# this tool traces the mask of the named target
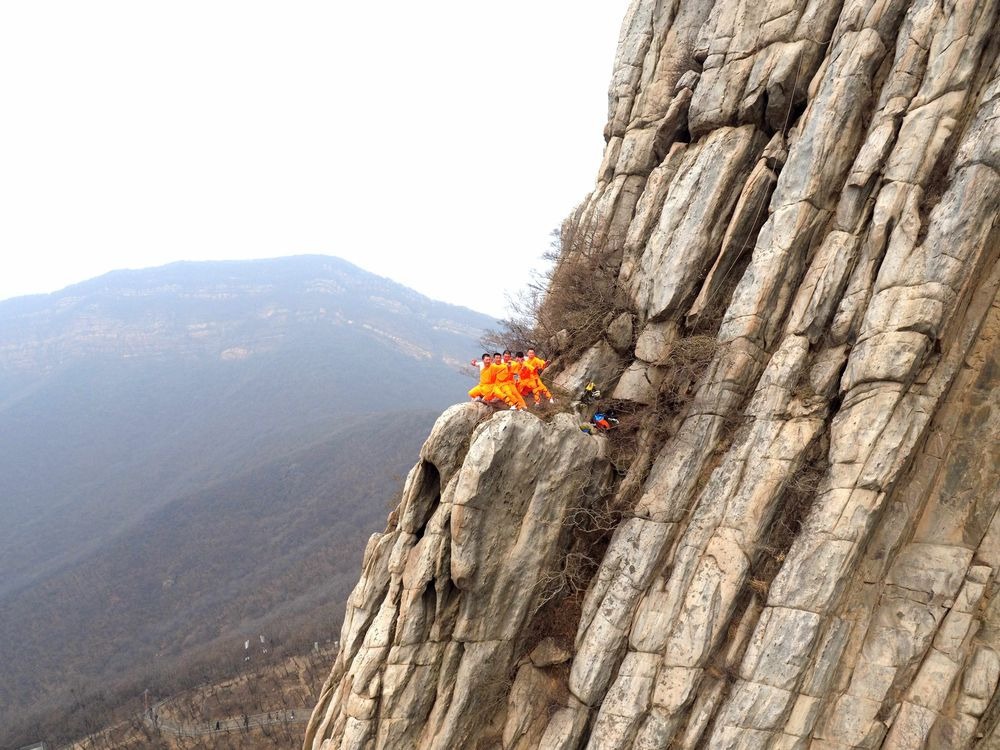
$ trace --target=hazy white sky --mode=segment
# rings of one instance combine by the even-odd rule
[[[306,253],[336,254],[437,298],[500,315],[505,310],[504,291],[521,286],[549,241],[548,233],[592,187],[600,159],[613,55],[627,0],[510,0],[503,2],[261,2],[102,0],[33,0],[0,5],[0,246],[3,252],[0,298],[51,291],[110,270],[153,266],[184,259],[256,258]]]

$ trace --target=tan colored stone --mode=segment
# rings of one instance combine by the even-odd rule
[[[478,403],[451,407],[438,421],[407,481],[389,530],[369,541],[360,581],[348,601],[339,654],[306,732],[306,750],[481,747],[631,750],[672,746],[726,748],[969,747],[1000,683],[1000,609],[994,590],[1000,562],[1000,454],[993,448],[1000,423],[1000,244],[1000,75],[993,36],[1000,19],[1000,1],[870,0],[777,0],[767,3],[634,0],[629,6],[614,64],[605,148],[594,191],[565,224],[567,255],[586,247],[614,280],[603,338],[574,361],[560,361],[555,385],[575,395],[591,379],[610,397],[663,410],[640,442],[646,451],[621,482],[610,481],[605,457],[623,446],[581,434],[573,416],[494,415]],[[564,521],[569,510],[589,502],[613,502],[623,518],[589,563],[572,656],[552,640],[534,646],[541,586],[557,580],[567,549],[588,550]],[[716,339],[714,356],[681,399],[659,394],[675,340],[694,332]],[[822,473],[813,493],[791,481],[807,464]],[[563,329],[548,347],[565,354],[574,333]],[[571,614],[581,593],[555,603]]]
[[[609,326],[607,332],[607,337],[609,342],[616,351],[624,354],[631,350],[632,346],[633,330],[633,323],[631,315],[627,313],[620,313],[612,322]]]
[[[569,660],[572,655],[570,651],[558,645],[553,638],[549,637],[542,640],[531,652],[529,656],[532,663],[535,667],[542,668],[563,663]]]
[[[659,319],[682,312],[679,306],[691,297],[695,280],[706,272],[720,249],[729,218],[738,197],[735,185],[745,180],[765,143],[753,128],[715,131],[699,149],[688,149],[667,192],[658,226],[653,231],[631,277],[620,282],[631,291],[632,302],[643,319]],[[687,198],[694,189],[700,193],[700,200],[694,204]],[[726,165],[719,170],[720,159]]]
[[[624,368],[621,358],[608,343],[602,340],[589,349],[578,361],[555,377],[554,383],[556,387],[575,396],[581,393],[588,382],[594,382],[602,391],[611,389]]]
[[[655,403],[660,385],[664,377],[664,368],[649,365],[637,360],[624,371],[615,388],[612,397],[616,399],[631,401],[647,405]]]

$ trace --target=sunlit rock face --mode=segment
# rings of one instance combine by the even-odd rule
[[[305,748],[935,748],[1000,747],[1000,611],[997,577],[1000,566],[1000,231],[1000,0],[816,0],[685,2],[633,1],[624,22],[611,88],[606,152],[594,190],[564,228],[563,265],[598,259],[615,292],[604,336],[556,364],[556,383],[573,390],[592,378],[640,421],[629,461],[616,460],[615,435],[587,436],[569,414],[546,420],[471,404],[450,408],[434,427],[386,533],[373,538],[345,620],[342,649],[307,731]],[[617,511],[602,540],[583,548],[572,526],[597,497]],[[579,593],[568,582],[578,553],[593,557]],[[694,341],[711,343],[697,370],[681,366]]]

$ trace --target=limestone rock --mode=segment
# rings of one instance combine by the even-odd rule
[[[607,332],[608,341],[615,350],[620,353],[625,353],[632,348],[633,326],[632,316],[628,313],[620,313],[612,322],[609,326]]]
[[[586,351],[582,357],[557,375],[554,380],[555,387],[574,395],[580,393],[589,381],[595,382],[600,390],[611,390],[622,370],[621,356],[606,342],[602,340]]]
[[[598,457],[600,440],[583,434],[569,415],[560,414],[549,424],[527,413],[501,412],[483,422],[485,406],[472,403],[450,408],[439,420],[421,452],[423,458],[409,477],[401,511],[401,517],[421,519],[414,533],[401,528],[387,533],[369,556],[384,561],[372,599],[358,596],[358,607],[366,606],[366,633],[355,636],[354,620],[345,624],[344,644],[335,669],[341,687],[324,697],[308,730],[318,741],[400,743],[423,741],[439,746],[461,746],[482,731],[477,714],[469,706],[502,699],[511,686],[502,679],[514,664],[514,644],[544,595],[546,579],[559,565],[559,543],[568,514],[597,489],[603,464]],[[514,459],[523,450],[530,450],[535,459],[513,472]],[[443,492],[436,478],[450,478]],[[485,673],[497,676],[493,680],[479,681]]]
[[[1000,748],[1000,296],[1000,0],[779,0],[770,3],[633,0],[626,14],[610,87],[605,151],[594,190],[563,228],[568,257],[584,245],[615,287],[582,356],[559,361],[554,385],[574,396],[592,379],[626,420],[606,437],[587,437],[568,413],[542,419],[463,403],[442,414],[423,448],[387,530],[371,539],[345,615],[339,654],[308,726],[306,750],[477,747],[559,750],[649,748]],[[575,333],[557,321],[548,348],[566,357]],[[694,337],[706,343],[704,361],[688,362],[681,350]]]

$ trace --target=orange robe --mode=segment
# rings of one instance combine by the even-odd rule
[[[514,376],[514,385],[520,394],[521,392],[521,384],[526,374],[523,361],[512,360],[510,363],[510,368]]]
[[[481,365],[480,380],[478,385],[471,389],[468,393],[471,399],[479,397],[486,401],[490,400],[493,396],[493,392],[496,375],[496,371],[493,365],[485,366]]]
[[[494,387],[494,395],[504,400],[509,406],[513,406],[519,409],[526,409],[526,404],[515,385],[514,376],[514,371],[510,363],[501,363],[497,368],[497,372]]]
[[[526,395],[532,392],[531,385],[531,381],[538,375],[526,360],[518,363],[517,371],[519,378],[517,385],[519,393]]]
[[[541,380],[540,375],[541,371],[548,363],[536,356],[524,361],[522,366],[521,393],[526,394],[530,392],[534,395],[535,402],[538,403],[541,395],[548,399],[551,398],[551,393]]]

